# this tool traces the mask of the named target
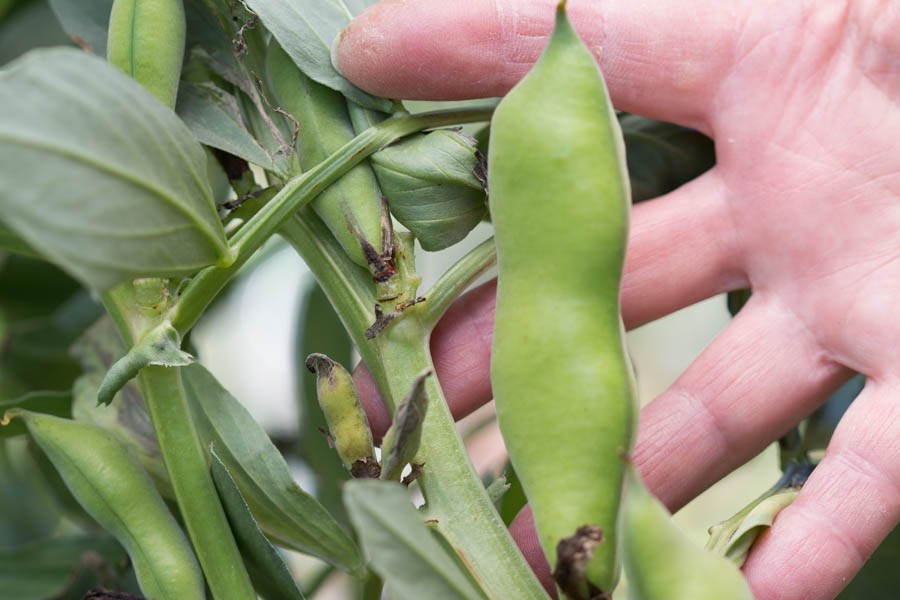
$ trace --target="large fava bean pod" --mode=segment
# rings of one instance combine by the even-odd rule
[[[3,423],[16,416],[24,421],[30,434],[48,457],[77,501],[96,521],[122,544],[132,561],[141,591],[150,600],[203,600],[206,596],[203,576],[190,544],[138,460],[126,446],[103,428],[53,416],[12,408],[4,415]]]
[[[627,487],[622,521],[623,555],[628,584],[628,600],[753,600],[753,596],[739,569],[728,559],[695,545],[676,525],[665,508],[645,487],[634,467],[629,463],[627,467]]]
[[[561,3],[550,42],[531,71],[500,103],[493,117],[488,162],[491,215],[495,228],[499,272],[491,376],[499,423],[512,462],[532,508],[539,540],[561,589],[571,598],[588,598],[611,592],[618,580],[617,529],[623,481],[621,454],[633,445],[637,419],[633,374],[624,346],[624,333],[619,310],[620,289],[628,232],[630,200],[622,136],[597,63],[570,24]],[[557,551],[583,542],[590,558],[565,556],[558,560]]]

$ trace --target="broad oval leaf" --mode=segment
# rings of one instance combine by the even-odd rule
[[[272,158],[260,145],[250,133],[240,114],[235,97],[209,83],[205,84],[183,83],[179,89],[176,110],[200,142],[212,147],[220,149],[267,169],[274,169]]]
[[[195,364],[182,369],[185,392],[198,433],[205,444],[214,443],[217,455],[227,467],[261,529],[279,545],[318,557],[338,567],[356,573],[361,567],[361,556],[358,548],[349,535],[319,503],[296,484],[287,464],[264,431],[240,403],[202,366]]]
[[[0,77],[0,192],[0,208],[5,222],[38,251],[96,290],[104,290],[123,280],[142,277],[186,275],[212,263],[228,264],[233,260],[214,206],[208,179],[205,153],[186,126],[168,109],[136,83],[100,59],[72,49],[36,50],[15,61]]]
[[[383,194],[389,201],[392,215],[415,235],[424,250],[435,251],[444,249],[462,240],[487,214],[487,204],[483,178],[479,179],[478,173],[486,173],[483,155],[479,154],[477,140],[457,130],[440,129],[427,133],[414,134],[373,154],[369,159]],[[375,125],[388,116],[348,103],[348,108],[357,134]]]
[[[406,489],[398,483],[359,479],[348,482],[345,486],[344,500],[349,515],[372,562],[372,568],[382,576],[395,599],[413,599],[426,598],[436,600],[480,599],[484,597],[427,529],[421,517],[411,503]]]
[[[106,53],[107,32],[113,0],[49,0],[49,4],[64,30],[72,40],[87,50],[98,56],[105,57]]]
[[[462,240],[483,218],[487,212],[486,198],[483,184],[476,178],[475,169],[479,162],[475,140],[457,131],[449,130],[438,130],[425,134],[416,134],[376,153],[370,159],[383,194],[389,199],[392,214],[415,234],[424,249],[428,251],[442,250]]]
[[[331,60],[331,47],[338,34],[349,22],[352,15],[340,0],[246,0],[246,5],[259,16],[263,23],[303,72],[314,81],[338,91],[351,100],[365,107],[385,111],[390,109],[392,101],[373,96],[359,89],[340,74],[333,66]]]

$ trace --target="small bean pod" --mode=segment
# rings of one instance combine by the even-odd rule
[[[109,62],[137,81],[167,106],[174,107],[181,73],[186,37],[186,19],[182,0],[115,0],[110,15],[107,46],[107,57]]]
[[[361,405],[355,385],[349,372],[341,365],[323,354],[311,354],[306,361],[307,368],[317,376],[317,394],[319,405],[325,417],[335,447],[343,463],[344,467],[356,476],[363,475],[377,464],[374,453],[373,438],[366,415]]]
[[[630,600],[752,600],[753,596],[739,569],[730,560],[697,546],[676,526],[666,508],[646,489],[635,468],[629,463],[626,470],[627,486],[622,522],[623,536],[623,554]]]
[[[47,455],[78,502],[94,519],[120,542],[131,558],[142,593],[150,600],[202,600],[206,596],[203,576],[190,544],[138,460],[126,446],[101,427],[13,408],[4,415],[3,423],[16,416],[23,419],[32,437]]]
[[[532,508],[539,540],[562,589],[580,588],[580,593],[567,592],[571,598],[612,592],[618,577],[617,526],[622,490],[623,471],[620,455],[632,447],[637,419],[633,374],[624,346],[624,332],[619,311],[620,287],[628,235],[630,199],[622,136],[597,63],[571,26],[561,3],[550,42],[533,68],[500,103],[493,117],[488,167],[491,213],[495,229],[499,270],[491,374],[499,424],[513,464]],[[577,531],[590,531],[593,538],[599,528],[604,540],[595,546],[586,570],[557,562],[559,542],[575,540]],[[586,582],[561,581],[564,573],[583,573]]]
[[[300,165],[304,171],[310,169],[356,136],[347,109],[347,104],[342,94],[310,79],[296,66],[288,54],[273,39],[267,51],[266,68],[270,84],[279,106],[297,121]],[[377,254],[382,254],[382,205],[379,188],[371,168],[365,163],[354,167],[312,201],[313,209],[326,225],[353,261],[361,266],[371,268],[371,258],[363,246],[362,241]],[[358,228],[357,232],[351,232],[351,228]]]

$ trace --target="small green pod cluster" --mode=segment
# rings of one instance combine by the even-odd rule
[[[296,119],[298,130],[298,151],[302,170],[308,170],[329,156],[356,136],[347,109],[347,104],[342,94],[310,79],[296,66],[288,54],[273,39],[267,51],[266,66],[270,86],[280,107]],[[326,225],[351,259],[361,266],[370,268],[372,258],[366,246],[380,256],[383,247],[382,224],[382,203],[376,179],[369,165],[364,163],[354,167],[312,201],[313,209]]]
[[[476,140],[457,130],[442,129],[426,133],[414,134],[373,154],[369,159],[382,193],[389,200],[391,212],[397,220],[415,234],[424,251],[439,251],[462,240],[484,217],[487,211],[484,183],[476,173],[483,169],[482,156],[478,153]],[[348,103],[350,116],[357,134],[389,116]]]
[[[666,508],[649,493],[630,461],[626,467],[627,487],[622,519],[623,539],[623,554],[630,600],[753,600],[753,595],[737,566],[725,558],[697,546],[676,526]]]
[[[540,543],[560,585],[570,597],[588,597],[612,591],[619,577],[617,526],[623,486],[622,452],[628,452],[633,443],[638,413],[632,369],[624,346],[624,331],[619,310],[621,284],[629,226],[630,195],[622,135],[598,65],[567,19],[563,4],[559,6],[550,42],[533,68],[503,99],[493,115],[488,163],[488,181],[499,268],[491,373],[499,424],[513,464],[531,506]],[[591,544],[592,557],[586,566],[560,564],[556,553],[561,542],[571,542],[585,530],[596,541],[598,528],[603,541]],[[564,573],[583,574],[585,582],[560,581]]]
[[[346,469],[356,476],[363,476],[376,464],[372,435],[367,418],[359,399],[351,374],[341,365],[323,354],[313,353],[306,360],[306,367],[317,376],[317,394],[320,407],[324,415],[336,449]]]
[[[154,486],[149,476],[129,449],[111,434],[100,427],[13,408],[4,415],[4,423],[15,416],[23,419],[31,435],[46,454],[78,502],[93,518],[122,544],[132,561],[142,593],[150,600],[203,600],[205,596],[204,578],[189,542]]]
[[[181,73],[186,37],[186,19],[182,0],[115,0],[110,15],[107,46],[107,57],[109,62],[137,81],[168,107],[174,107]]]

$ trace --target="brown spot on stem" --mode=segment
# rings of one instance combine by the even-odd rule
[[[425,463],[411,463],[411,472],[407,476],[402,479],[402,484],[408,487],[410,485],[423,473]]]

